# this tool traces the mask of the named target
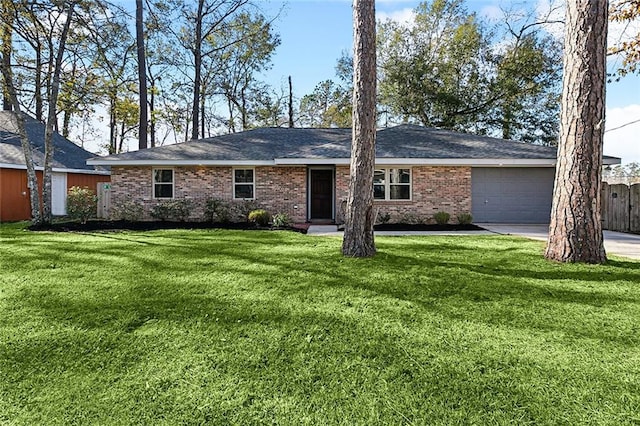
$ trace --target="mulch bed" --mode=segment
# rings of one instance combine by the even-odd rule
[[[148,231],[168,229],[219,229],[242,230],[287,230],[295,232],[307,233],[310,223],[298,223],[288,227],[274,228],[262,228],[251,222],[237,223],[184,222],[162,221],[140,221],[136,222],[124,221],[90,220],[84,224],[72,221],[57,222],[49,225],[39,226],[30,226],[29,229],[33,231],[79,232],[120,231],[126,230],[137,231]],[[485,229],[472,224],[448,224],[444,225],[432,224],[379,224],[374,227],[374,231],[395,231],[399,232],[410,231],[480,231]]]
[[[401,232],[408,231],[481,231],[485,229],[473,224],[446,224],[442,225],[436,224],[381,224],[373,226],[375,231],[397,231]]]
[[[263,228],[259,227],[254,223],[247,222],[243,223],[227,223],[191,222],[155,221],[135,221],[137,222],[123,221],[91,220],[84,224],[77,222],[57,222],[49,225],[37,226],[30,226],[29,229],[33,231],[76,232],[117,231],[122,231],[126,230],[135,231],[148,231],[170,229],[219,229],[242,230],[287,230],[306,234],[309,224],[295,224],[289,227],[269,228]]]

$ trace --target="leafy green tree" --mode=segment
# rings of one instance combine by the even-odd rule
[[[491,30],[475,15],[467,11],[462,0],[435,0],[421,3],[415,10],[415,18],[411,24],[403,24],[391,21],[380,23],[378,48],[380,60],[380,108],[385,112],[387,121],[416,122],[424,125],[480,134],[488,134],[542,144],[553,144],[557,138],[560,65],[558,44],[542,32],[540,22],[524,22],[519,29],[507,18],[505,36],[497,37],[498,29]]]
[[[487,70],[492,59],[489,41],[475,15],[467,13],[461,0],[437,0],[431,3],[423,2],[415,10],[415,21],[410,25],[389,21],[379,24],[378,46],[380,61],[380,100],[386,109],[403,121],[416,121],[425,125],[460,130],[470,130],[477,121],[480,113],[490,107],[496,98],[490,97],[495,80]]]
[[[308,127],[318,127],[322,128],[339,127],[349,127],[351,124],[351,119],[352,105],[350,93],[332,80],[325,80],[317,85],[312,93],[304,96],[300,102],[299,113],[301,125]]]
[[[231,21],[229,25],[222,30],[219,36],[206,39],[211,48],[218,51],[210,68],[217,70],[213,79],[213,90],[220,90],[226,101],[229,113],[228,122],[229,130],[235,133],[238,123],[241,131],[251,127],[250,118],[252,114],[253,105],[259,103],[259,97],[264,94],[264,89],[256,79],[254,75],[269,68],[272,56],[280,42],[279,36],[274,33],[272,25],[264,15],[242,12]],[[228,45],[229,40],[235,40],[234,44]]]
[[[351,127],[353,106],[352,102],[353,86],[353,56],[347,52],[343,52],[335,67],[338,82],[331,80],[326,80],[316,85],[312,93],[304,96],[300,101],[299,112],[301,125],[308,127]]]
[[[558,60],[562,54],[560,46],[554,37],[533,32],[515,34],[502,55],[495,56],[497,69],[495,91],[499,96],[495,98],[491,108],[486,115],[486,133],[498,133],[502,138],[546,145],[556,145],[558,137],[558,122],[562,73],[562,67]]]

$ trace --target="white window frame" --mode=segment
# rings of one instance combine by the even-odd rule
[[[163,167],[161,168],[152,168],[152,191],[153,199],[166,200],[175,198],[175,170],[172,168]],[[156,182],[155,178],[156,176],[156,172],[162,170],[170,170],[172,174],[172,183],[164,182]],[[165,185],[171,185],[171,191],[172,197],[156,197],[156,184]]]
[[[374,201],[382,201],[403,202],[407,202],[412,201],[412,185],[413,175],[411,167],[401,166],[389,166],[379,167],[375,166],[375,171],[379,171],[384,170],[384,182],[385,198],[374,198]],[[396,170],[399,169],[404,169],[409,171],[409,183],[392,183],[390,178],[391,174],[391,170]],[[405,199],[394,199],[390,198],[391,192],[390,190],[391,186],[409,186],[409,198]],[[380,185],[375,183],[374,183],[374,185]]]
[[[232,182],[233,180],[232,189],[232,195],[234,200],[255,200],[256,194],[256,173],[254,167],[236,167],[232,169]],[[252,184],[252,190],[253,198],[236,198],[236,184],[241,185],[247,185]],[[246,182],[236,182],[236,178],[235,173],[236,170],[251,170],[253,175],[253,182],[250,183]]]

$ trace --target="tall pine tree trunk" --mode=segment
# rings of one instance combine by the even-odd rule
[[[136,0],[136,44],[138,68],[139,107],[139,121],[138,144],[138,149],[146,149],[148,145],[147,142],[148,115],[146,69],[146,64],[144,32],[144,12],[142,0]]]
[[[354,62],[353,123],[349,187],[345,217],[345,230],[342,251],[345,256],[358,257],[370,257],[376,253],[373,229],[373,179],[375,163],[376,113],[376,37],[375,4],[374,0],[354,0],[353,5],[354,33]]]
[[[196,15],[193,53],[194,57],[194,81],[192,105],[192,119],[193,125],[191,138],[194,140],[198,139],[199,135],[199,130],[201,123],[200,111],[202,76],[201,78],[202,64],[202,33],[204,0],[198,0],[198,6]]]
[[[564,68],[560,139],[548,243],[545,254],[548,259],[564,262],[602,263],[606,261],[600,213],[603,136],[605,113],[606,52],[607,30],[607,0],[577,0],[566,2]]]

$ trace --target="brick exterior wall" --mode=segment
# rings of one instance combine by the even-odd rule
[[[376,200],[373,205],[378,211],[378,216],[389,214],[391,223],[403,222],[414,223],[434,223],[433,214],[439,211],[444,211],[450,214],[452,223],[457,222],[456,216],[461,213],[471,213],[471,168],[454,166],[412,166],[412,201],[384,201]],[[337,166],[336,171],[336,197],[338,208],[338,221],[342,221],[342,210],[347,197],[349,176],[349,166]],[[401,166],[405,168],[410,166]]]
[[[306,218],[306,167],[255,167],[255,202],[271,213],[286,213],[296,222],[304,222]],[[186,166],[182,167],[171,167],[174,171],[174,198],[191,200],[193,208],[189,220],[196,221],[204,220],[204,207],[206,200],[214,198],[229,201],[233,201],[233,178],[232,167]],[[150,214],[151,208],[163,200],[153,199],[152,167],[112,167],[111,181],[112,185],[112,206],[116,207],[128,201],[133,201],[143,205],[143,220],[153,220]]]
[[[413,166],[412,171],[412,201],[376,201],[375,205],[380,215],[390,214],[392,222],[433,222],[432,215],[439,211],[445,211],[451,214],[451,222],[455,222],[459,213],[471,212],[471,167],[437,166]],[[255,167],[255,195],[257,203],[271,213],[286,213],[296,222],[304,222],[307,217],[307,170],[306,166],[296,167],[266,167]],[[215,198],[229,201],[233,201],[233,176],[231,167],[187,166],[189,167],[174,167],[174,198],[192,200],[193,208],[189,220],[204,220],[204,204],[207,199]],[[160,201],[153,198],[152,187],[152,167],[112,167],[111,173],[112,193],[112,207],[129,200],[143,204],[145,220],[152,220],[149,211]],[[336,191],[337,221],[342,222],[342,207],[347,195],[349,176],[349,166],[336,166]]]

